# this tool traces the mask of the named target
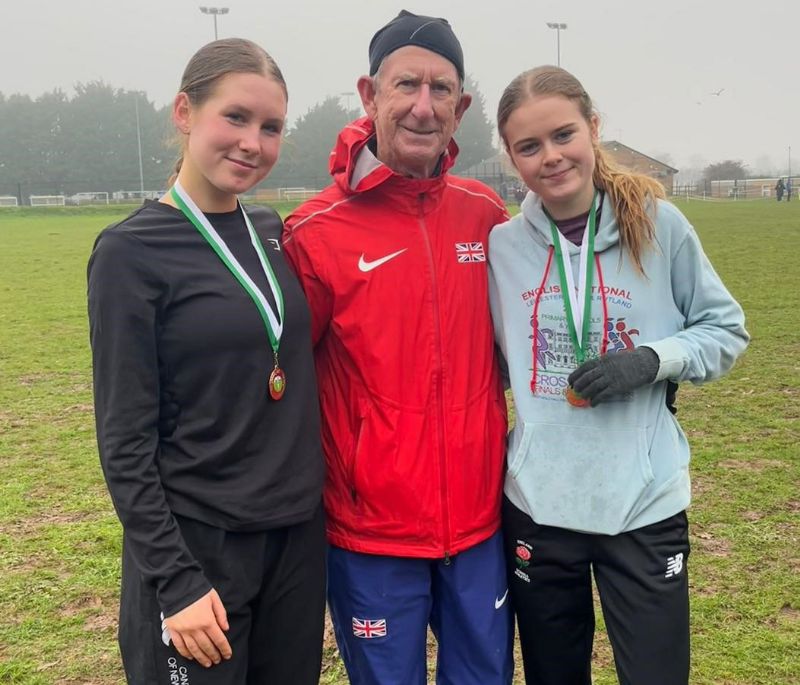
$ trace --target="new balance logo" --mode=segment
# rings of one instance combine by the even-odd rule
[[[352,617],[352,623],[353,633],[355,637],[369,639],[380,637],[385,637],[387,634],[387,624],[386,619],[378,619],[374,620]]]
[[[363,252],[358,263],[358,268],[365,273],[370,271],[382,265],[406,251],[408,248],[403,249],[380,258],[373,261],[367,261]]]
[[[669,578],[681,573],[683,569],[684,553],[679,553],[674,556],[667,558],[667,566],[665,576],[665,578]]]

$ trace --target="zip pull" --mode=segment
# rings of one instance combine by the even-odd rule
[[[445,566],[450,566],[452,562],[451,561],[450,553],[449,552],[445,552],[443,562]]]

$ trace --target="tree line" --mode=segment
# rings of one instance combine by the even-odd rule
[[[116,88],[101,81],[76,84],[72,98],[59,88],[34,99],[26,95],[0,95],[0,195],[56,194],[71,195],[79,192],[100,191],[138,190],[140,183],[139,167],[141,146],[141,173],[145,191],[164,188],[178,154],[178,142],[170,118],[170,106],[157,108],[143,92]],[[327,97],[298,118],[287,131],[280,161],[263,186],[322,187],[329,182],[328,158],[339,131],[344,125],[362,114],[360,109],[346,110],[338,97]],[[486,114],[485,100],[474,81],[468,75],[464,89],[473,94],[473,104],[465,115],[456,137],[460,150],[456,171],[462,171],[493,156],[492,135],[493,127]]]

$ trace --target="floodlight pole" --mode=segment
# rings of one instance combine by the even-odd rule
[[[547,26],[551,29],[555,29],[557,33],[557,66],[561,67],[560,66],[560,31],[568,28],[566,23],[554,22],[547,22]]]
[[[214,39],[218,41],[217,22],[217,16],[226,14],[230,11],[228,7],[210,7],[202,6],[198,8],[204,14],[208,14],[213,16],[214,26]]]
[[[141,141],[140,120],[138,102],[139,96],[138,91],[135,95],[135,106],[136,124],[139,170],[140,186],[140,190],[142,193],[142,197],[144,190],[143,173],[142,150]]]

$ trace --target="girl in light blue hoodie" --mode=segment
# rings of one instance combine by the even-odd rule
[[[668,382],[705,382],[726,374],[748,343],[743,313],[710,264],[691,225],[675,207],[663,200],[663,188],[655,180],[615,168],[599,146],[598,120],[587,92],[570,73],[555,67],[541,67],[521,74],[506,88],[498,108],[498,127],[512,161],[530,190],[519,215],[494,229],[489,240],[490,292],[497,341],[507,361],[517,420],[509,441],[504,523],[511,596],[517,614],[527,683],[539,685],[589,685],[594,620],[590,576],[595,576],[621,684],[676,685],[689,682],[688,535],[685,510],[690,501],[689,448],[684,434],[665,401]]]

